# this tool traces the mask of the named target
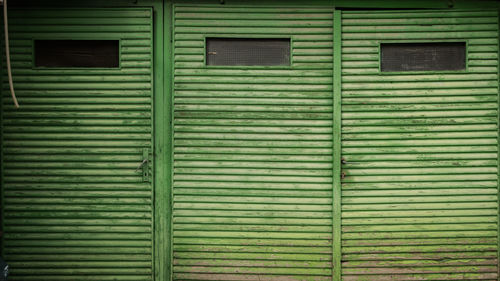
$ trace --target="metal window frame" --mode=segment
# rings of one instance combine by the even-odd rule
[[[38,36],[31,38],[31,47],[32,51],[31,62],[32,70],[88,70],[122,70],[122,38],[117,37],[115,38],[111,37],[107,37],[99,38],[102,36],[85,36],[76,38],[69,35],[67,36],[61,36],[51,37],[49,33],[45,36]],[[118,67],[54,67],[36,66],[36,40],[44,40],[48,41],[53,40],[82,41],[118,41]]]
[[[470,73],[469,68],[469,39],[432,39],[430,40],[383,40],[377,41],[377,47],[378,67],[378,71],[379,75],[399,75],[422,74],[451,74]],[[461,70],[437,70],[407,71],[382,71],[382,61],[381,44],[403,44],[406,43],[410,44],[413,43],[419,43],[423,44],[428,43],[465,43],[465,69]]]
[[[294,40],[293,36],[281,35],[272,35],[250,34],[215,34],[204,34],[203,39],[203,67],[208,69],[212,68],[217,69],[217,68],[228,69],[285,69],[293,69],[294,65],[293,54],[293,48]],[[246,65],[207,65],[207,38],[217,38],[240,39],[290,39],[290,56],[289,65],[254,65],[250,66]]]

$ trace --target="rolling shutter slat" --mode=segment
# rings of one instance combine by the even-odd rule
[[[68,9],[39,11],[23,10],[9,12],[11,33],[12,63],[15,88],[21,105],[20,109],[13,108],[5,76],[3,82],[3,126],[2,131],[3,153],[3,192],[4,214],[2,220],[4,227],[3,252],[11,267],[11,280],[152,280],[152,241],[153,221],[152,188],[150,182],[143,182],[141,172],[133,172],[142,161],[143,150],[152,148],[152,47],[152,10],[146,9],[66,10]],[[33,69],[33,39],[121,39],[121,69]]]
[[[211,8],[182,6],[175,6],[175,43],[174,143],[173,280],[321,280],[331,280],[332,272],[332,70],[332,11],[327,9],[304,9],[298,14],[296,9],[250,8],[243,13],[237,8]],[[205,67],[204,62],[204,34],[214,37],[235,37],[292,38],[292,67]]]
[[[431,12],[363,12],[345,11],[343,15],[342,96],[342,141],[343,155],[347,162],[343,167],[346,177],[342,182],[343,280],[497,280],[498,276],[498,155],[498,16],[496,12],[479,12],[482,18],[477,20],[478,12]],[[408,40],[416,42],[468,40],[468,68],[467,72],[394,74],[379,74],[378,43],[384,40]]]

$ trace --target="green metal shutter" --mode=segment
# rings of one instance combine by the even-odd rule
[[[13,10],[9,17],[14,81],[21,108],[14,110],[5,76],[3,81],[2,166],[3,200],[4,204],[2,221],[4,229],[3,252],[11,266],[12,280],[152,280],[152,188],[150,182],[144,182],[141,173],[134,171],[143,159],[143,152],[152,148],[152,11],[148,9],[98,9],[50,10]],[[119,39],[121,46],[121,69],[35,69],[33,65],[33,39]]]
[[[175,6],[175,65],[174,122],[173,280],[331,280],[332,272],[332,33],[332,10],[328,8],[313,9],[307,8],[201,7]],[[204,64],[204,37],[262,38],[287,37],[292,39],[292,67],[209,67]]]
[[[342,83],[342,139],[343,155],[347,162],[342,169],[347,174],[342,184],[343,280],[498,280],[498,176],[497,172],[498,130],[498,11],[347,11],[342,14],[342,64],[343,70]],[[421,73],[386,75],[379,72],[378,43],[384,40],[404,40],[424,42],[454,40],[467,41],[468,71],[453,73]]]

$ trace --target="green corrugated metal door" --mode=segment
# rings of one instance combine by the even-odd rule
[[[173,232],[173,280],[331,280],[332,272],[332,38],[332,10],[327,8],[256,8],[175,6],[175,14],[174,171]],[[204,37],[263,38],[292,38],[292,65],[284,67],[209,67],[204,64]]]
[[[152,147],[151,119],[152,87],[152,13],[150,9],[79,9],[75,10],[23,10],[10,13],[12,57],[14,80],[21,108],[14,110],[4,75],[3,86],[3,125],[2,129],[3,155],[3,212],[2,222],[4,230],[3,252],[11,267],[12,280],[152,280],[152,188],[150,182],[144,182],[141,172],[135,170],[143,159],[143,153]],[[33,39],[120,39],[121,51],[120,69],[35,69],[33,63]]]
[[[497,280],[498,194],[497,154],[498,150],[498,11],[369,11],[347,11],[342,14],[342,90],[342,139],[343,155],[347,163],[342,167],[347,176],[342,182],[343,280]],[[379,43],[385,40],[409,40],[414,42],[445,41],[467,41],[468,70],[464,72],[433,74],[424,72],[408,74],[381,75],[379,68]]]

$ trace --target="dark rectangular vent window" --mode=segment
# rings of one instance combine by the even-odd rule
[[[262,38],[206,38],[206,64],[217,66],[286,66],[290,65],[290,39]]]
[[[35,40],[35,67],[61,68],[119,68],[119,40]]]
[[[410,71],[457,71],[466,69],[466,46],[465,42],[443,42],[439,43],[381,43],[381,72],[387,72]]]

